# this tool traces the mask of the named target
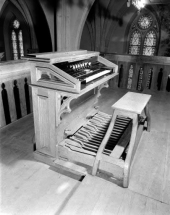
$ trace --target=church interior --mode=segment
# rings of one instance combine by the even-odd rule
[[[164,0],[0,0],[0,83],[1,87],[0,102],[0,214],[5,215],[135,215],[170,215],[170,0]]]

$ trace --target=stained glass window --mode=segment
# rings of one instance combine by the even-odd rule
[[[153,14],[146,10],[143,10],[133,22],[131,26],[129,36],[130,34],[129,43],[129,48],[128,53],[132,55],[144,55],[151,56],[155,55],[156,51],[157,43],[158,32],[159,32],[158,26]]]
[[[138,24],[141,29],[147,29],[151,26],[152,22],[152,20],[151,16],[148,16],[144,15],[140,17],[138,21]]]
[[[153,56],[155,52],[156,40],[156,33],[155,35],[154,31],[149,31],[146,35],[145,39],[144,40],[143,55],[152,56]]]
[[[24,56],[23,42],[23,40],[22,31],[20,30],[18,35],[19,45],[20,56]]]
[[[132,33],[130,41],[129,54],[135,55],[139,55],[141,42],[141,36],[140,32],[136,30],[137,31],[135,31]]]
[[[13,54],[13,58],[14,60],[18,60],[21,56],[24,56],[23,40],[22,28],[21,30],[20,26],[20,22],[19,21],[15,19],[12,23],[11,38],[12,46]]]
[[[14,20],[13,23],[13,27],[16,29],[18,29],[20,25],[19,21],[18,20]]]
[[[12,35],[11,36],[12,42],[13,54],[14,60],[17,60],[18,59],[18,55],[17,44],[17,39],[16,34],[14,30],[12,30]]]

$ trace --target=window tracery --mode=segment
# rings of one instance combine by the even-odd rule
[[[130,40],[130,46],[129,53],[133,55],[138,55],[140,51],[141,40],[141,36],[140,32],[136,30],[136,31],[133,32]]]
[[[149,14],[149,12],[143,11],[142,13],[138,15],[138,16],[132,24],[130,29],[129,38],[129,48],[128,53],[132,55],[141,55],[152,56],[156,54],[156,50],[158,41],[158,29],[156,21],[153,15]]]
[[[151,16],[142,15],[139,19],[138,22],[139,27],[142,29],[148,29],[151,25],[153,21],[151,17]]]
[[[154,31],[151,31],[147,33],[144,41],[143,54],[143,55],[152,56],[153,56],[155,52],[156,40],[156,33],[155,35]]]

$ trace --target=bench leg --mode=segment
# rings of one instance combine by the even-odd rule
[[[150,132],[151,121],[151,117],[149,111],[149,105],[148,104],[146,105],[144,110],[147,118],[147,131]]]
[[[102,154],[103,151],[109,139],[113,129],[115,123],[116,117],[117,116],[116,109],[113,113],[111,121],[107,131],[101,144],[97,152],[96,157],[94,161],[94,163],[92,169],[92,175],[94,175],[95,176],[97,172],[100,160],[101,160]]]
[[[138,125],[138,116],[136,113],[133,117],[133,124],[131,136],[130,140],[129,147],[127,155],[124,166],[124,172],[123,183],[123,187],[128,187],[129,184],[130,170],[131,165],[132,161],[134,154],[133,156],[133,151],[136,138],[137,131]]]

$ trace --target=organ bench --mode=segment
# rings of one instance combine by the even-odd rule
[[[145,113],[147,124],[147,130],[150,131],[150,126],[151,122],[148,104],[151,97],[151,95],[135,93],[133,92],[128,92],[120,99],[114,104],[112,105],[113,111],[113,113],[111,121],[105,136],[99,148],[94,162],[92,171],[92,175],[96,175],[98,166],[102,156],[102,153],[109,139],[114,127],[116,119],[118,116],[122,116],[127,117],[132,119],[132,128],[128,151],[123,167],[123,187],[128,187],[130,174],[130,169],[134,154],[137,146],[136,146],[139,142],[142,133],[140,128],[139,127],[140,123],[138,122],[145,119],[143,117],[141,118],[141,115],[144,111]],[[120,143],[122,144],[117,144],[112,152],[111,151],[110,157],[113,158],[118,159],[120,158],[123,151],[126,146],[127,142]],[[112,160],[109,161],[112,162]]]

